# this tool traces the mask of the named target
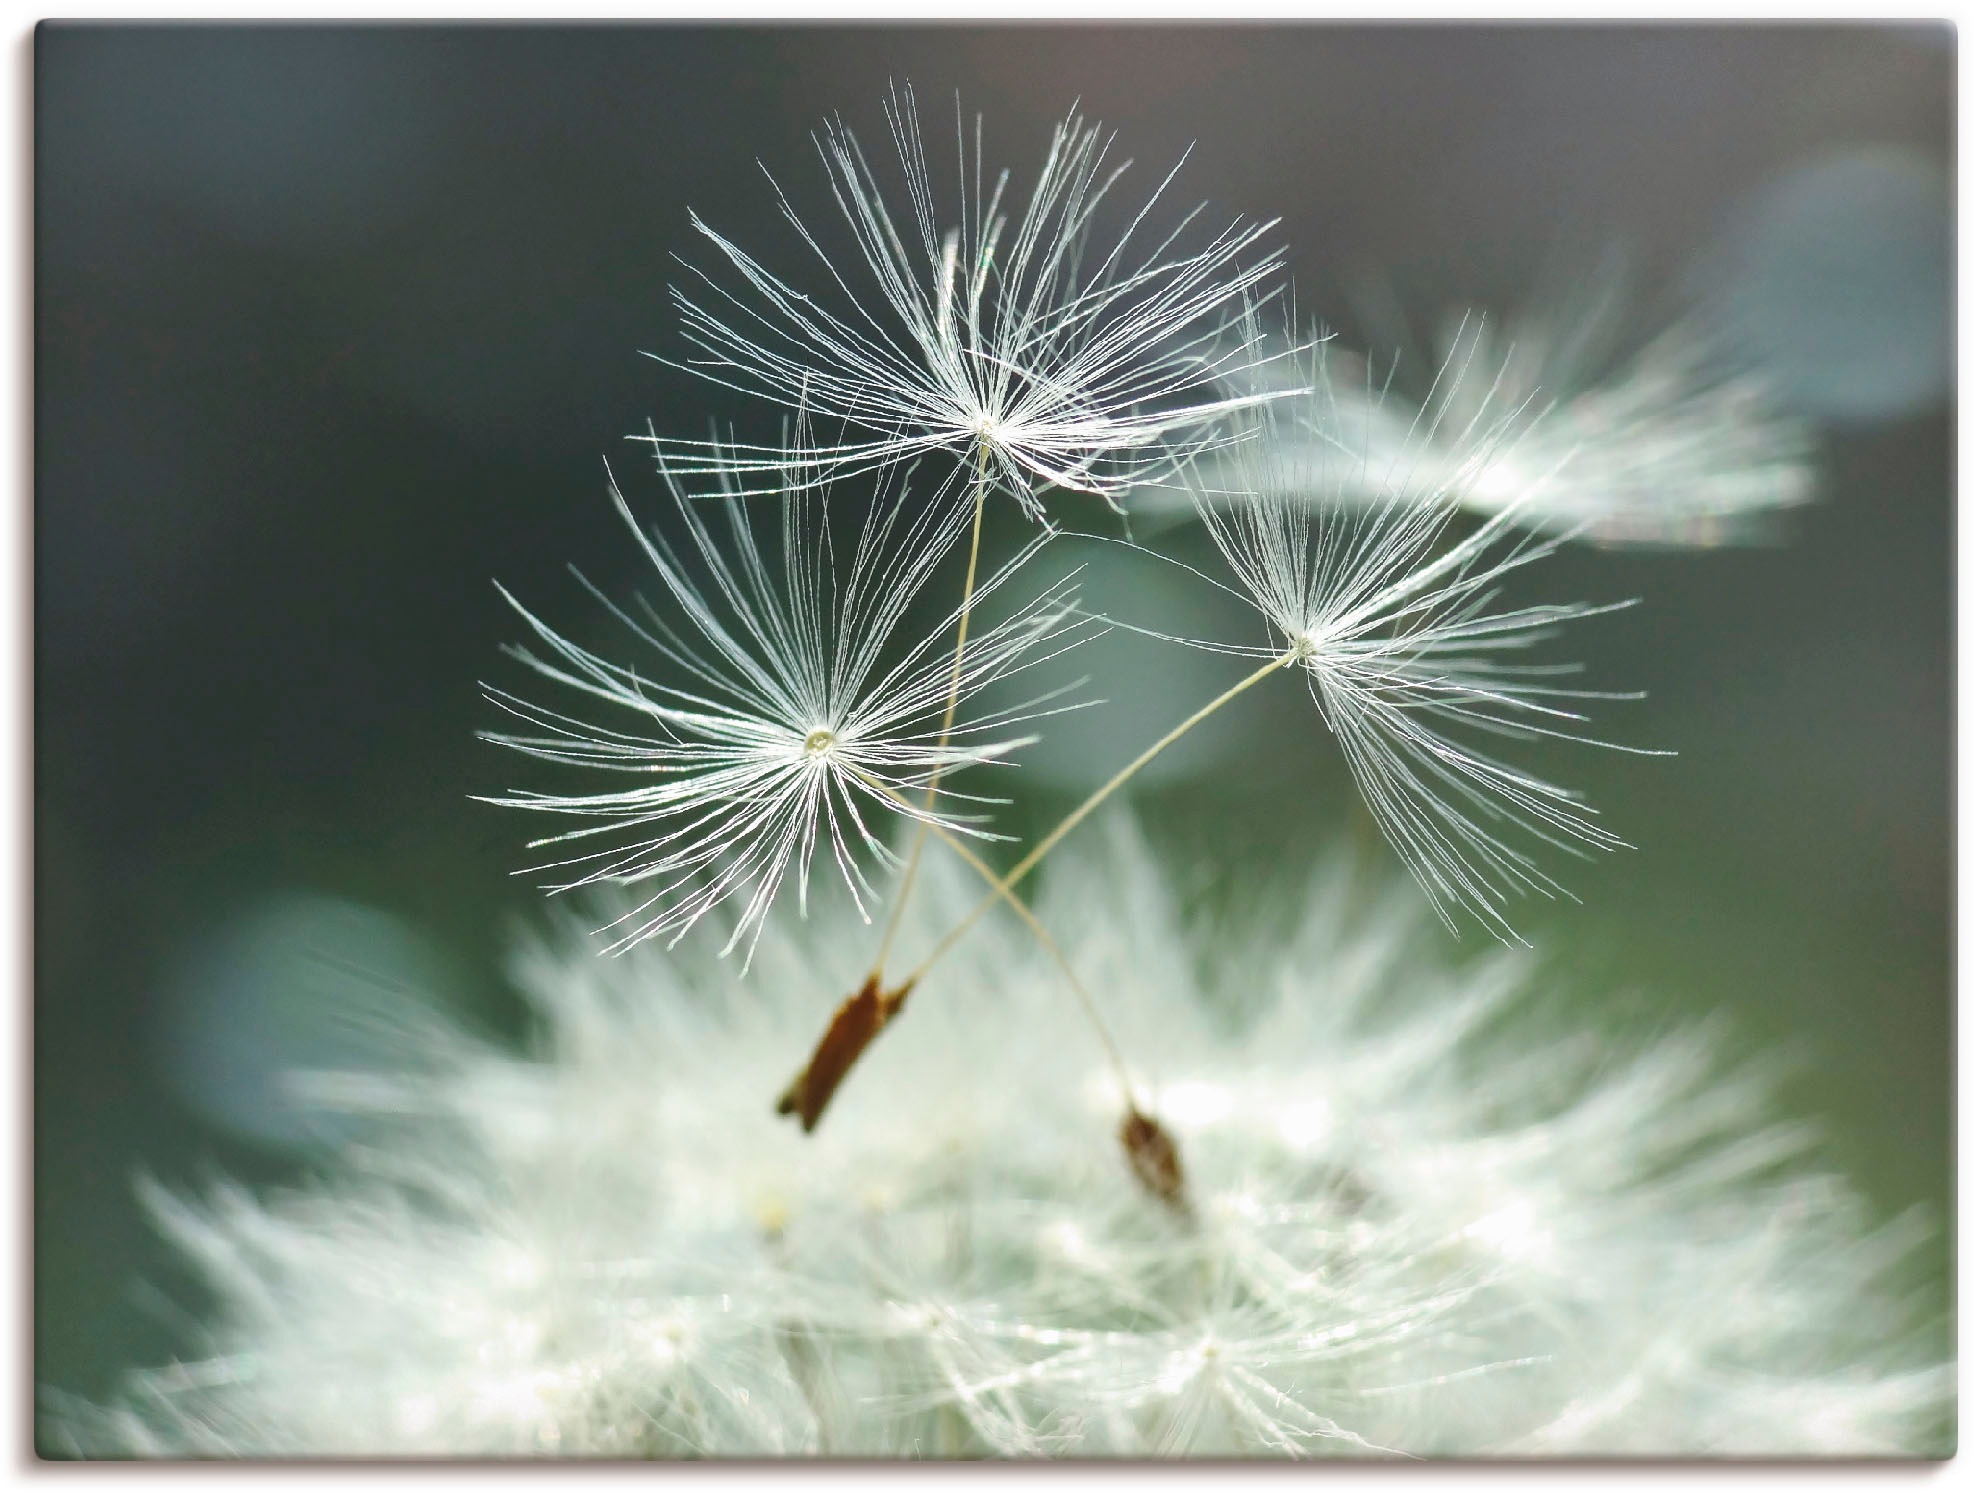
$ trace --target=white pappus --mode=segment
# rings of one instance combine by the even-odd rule
[[[1633,348],[1624,340],[1621,271],[1613,266],[1579,277],[1549,277],[1546,290],[1499,322],[1472,309],[1448,314],[1428,368],[1389,292],[1364,309],[1382,356],[1337,355],[1322,363],[1266,358],[1230,390],[1258,395],[1305,386],[1317,396],[1274,426],[1270,450],[1246,453],[1246,476],[1307,500],[1336,506],[1385,501],[1383,489],[1364,480],[1398,462],[1465,475],[1455,497],[1463,507],[1488,517],[1512,505],[1522,527],[1603,546],[1708,547],[1766,539],[1779,532],[1781,515],[1816,495],[1815,434],[1790,412],[1767,377],[1739,359],[1696,311],[1682,313]],[[1511,420],[1521,431],[1481,464],[1458,433]],[[1151,487],[1135,495],[1134,510],[1156,514],[1182,506],[1176,491]],[[1437,430],[1426,430],[1418,412],[1425,393],[1447,412]],[[1236,477],[1222,472],[1205,485],[1226,489]]]
[[[984,798],[950,787],[945,775],[965,765],[1001,761],[1031,738],[1012,733],[1057,706],[1042,697],[1016,707],[972,715],[965,707],[988,685],[1076,644],[1096,625],[1073,614],[1071,582],[1054,585],[971,637],[959,660],[953,657],[954,609],[927,631],[902,635],[912,607],[968,525],[953,474],[930,490],[901,468],[862,486],[795,479],[784,490],[775,546],[765,549],[748,500],[731,491],[693,499],[669,471],[666,484],[699,572],[657,527],[642,527],[614,482],[610,494],[664,590],[658,606],[640,598],[635,613],[596,594],[626,631],[639,663],[616,662],[567,639],[511,599],[546,654],[511,647],[513,658],[594,705],[590,716],[571,715],[487,686],[487,696],[540,734],[482,733],[486,739],[548,761],[638,776],[639,787],[569,795],[516,790],[488,802],[596,822],[533,842],[569,852],[527,872],[555,872],[555,891],[606,882],[652,887],[613,921],[617,949],[654,936],[677,937],[718,904],[740,904],[728,947],[752,946],[788,868],[795,864],[801,896],[814,847],[824,839],[863,916],[873,893],[863,862],[893,857],[868,820],[905,816],[981,838]],[[830,504],[863,504],[858,537],[849,554],[835,553],[826,514]],[[979,596],[998,591],[1023,565],[1042,536],[978,586]],[[801,468],[810,451],[801,441],[790,457]]]
[[[1507,604],[1500,593],[1512,574],[1556,551],[1568,536],[1526,529],[1523,494],[1503,495],[1469,532],[1452,532],[1474,483],[1499,470],[1522,439],[1516,410],[1487,420],[1489,407],[1453,410],[1450,393],[1464,370],[1443,378],[1406,443],[1356,449],[1356,427],[1334,417],[1323,346],[1316,343],[1300,360],[1316,392],[1295,404],[1272,404],[1248,415],[1256,433],[1210,463],[1185,469],[1183,485],[1238,585],[1210,579],[1264,616],[1272,635],[1263,646],[1180,639],[1195,646],[1266,661],[1243,689],[1279,665],[1298,669],[1385,835],[1449,924],[1452,910],[1465,910],[1502,939],[1517,939],[1504,910],[1515,894],[1564,892],[1534,856],[1531,841],[1570,851],[1623,847],[1578,794],[1510,764],[1481,743],[1552,737],[1587,742],[1583,702],[1634,696],[1570,688],[1558,682],[1578,665],[1526,662],[1526,652],[1567,624],[1630,604]],[[1328,454],[1296,463],[1284,427],[1294,422]]]
[[[1131,487],[1173,470],[1179,455],[1229,438],[1219,417],[1276,395],[1226,393],[1224,386],[1272,356],[1247,336],[1232,340],[1243,302],[1276,272],[1279,254],[1259,247],[1272,225],[1235,222],[1188,248],[1200,208],[1161,220],[1172,169],[1103,253],[1091,247],[1104,201],[1126,168],[1106,161],[1112,138],[1073,114],[1056,128],[1032,193],[1014,222],[1006,210],[1007,171],[986,182],[979,120],[973,149],[966,146],[958,103],[955,206],[934,186],[911,91],[891,95],[886,115],[906,184],[909,222],[901,223],[852,132],[835,119],[817,142],[838,208],[858,248],[842,265],[778,190],[783,213],[840,294],[838,309],[784,281],[698,217],[693,221],[745,283],[733,291],[702,271],[702,291],[673,290],[687,337],[704,355],[677,366],[842,428],[842,435],[813,454],[822,471],[858,472],[935,449],[987,463],[1000,485],[1035,519],[1044,515],[1036,490],[1053,485],[1117,501]],[[717,445],[648,433],[643,439],[684,474],[727,469],[748,482],[785,480],[788,454],[778,446]]]
[[[1188,1214],[1153,1201],[1105,1139],[1113,1079],[1090,1044],[1044,1039],[1066,1015],[1054,972],[1012,922],[986,929],[927,989],[817,1136],[802,1138],[768,1113],[781,1032],[816,1018],[869,952],[844,924],[772,930],[743,989],[702,944],[600,961],[575,924],[526,948],[516,968],[543,1024],[532,1056],[436,1032],[412,1076],[322,1075],[318,1098],[371,1113],[371,1130],[329,1175],[264,1201],[229,1186],[197,1201],[152,1191],[162,1222],[210,1281],[220,1306],[197,1357],[136,1376],[115,1406],[67,1410],[68,1434],[90,1451],[155,1456],[1292,1455],[1399,1456],[1944,1454],[1952,1373],[1906,1285],[1924,1221],[1872,1225],[1847,1186],[1813,1166],[1809,1129],[1768,1119],[1764,1074],[1726,1071],[1718,1029],[1600,1041],[1524,950],[1456,967],[1420,957],[1420,906],[1332,868],[1257,927],[1221,919],[1188,932],[1148,855],[1118,823],[1102,857],[1056,869],[1042,907],[1134,1038],[1159,1112],[1191,1159]],[[945,857],[913,922],[929,938],[975,893]]]

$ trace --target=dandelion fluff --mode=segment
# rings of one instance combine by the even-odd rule
[[[160,1220],[212,1283],[218,1305],[198,1355],[136,1376],[115,1406],[66,1410],[67,1434],[88,1451],[158,1456],[1217,1455],[1884,1455],[1946,1452],[1951,1372],[1904,1286],[1924,1221],[1873,1225],[1849,1187],[1813,1167],[1809,1130],[1767,1118],[1765,1075],[1722,1062],[1723,1028],[1596,1044],[1523,950],[1457,968],[1423,959],[1419,906],[1324,872],[1271,927],[1217,922],[1188,932],[1146,853],[1118,823],[1104,860],[1056,869],[1040,907],[1135,1037],[1160,1115],[1190,1159],[1186,1217],[1137,1189],[1109,1136],[1117,1096],[1099,1051],[1068,1033],[1056,975],[1014,924],[986,927],[929,985],[818,1136],[802,1138],[768,1112],[785,1032],[814,1022],[869,952],[845,927],[773,929],[742,995],[702,943],[597,960],[575,924],[526,947],[515,968],[542,1021],[532,1056],[438,1033],[421,1081],[319,1076],[318,1097],[368,1111],[371,1129],[333,1174],[263,1200],[230,1186],[193,1200],[150,1189]],[[975,895],[945,861],[917,906],[915,936],[932,937]]]
[[[1814,498],[1813,437],[1804,424],[1785,411],[1766,377],[1730,362],[1701,325],[1685,320],[1655,337],[1609,377],[1595,381],[1561,351],[1574,345],[1538,326],[1515,324],[1502,341],[1484,324],[1449,396],[1466,418],[1486,420],[1512,412],[1518,400],[1531,400],[1522,436],[1461,485],[1464,505],[1487,515],[1516,502],[1524,526],[1600,544],[1703,547],[1768,538],[1781,514]],[[1391,440],[1407,439],[1396,399],[1386,392],[1374,401],[1367,416],[1372,431],[1385,430]],[[1469,340],[1461,326],[1452,343]]]
[[[1540,533],[1611,546],[1706,547],[1766,540],[1779,532],[1781,515],[1816,497],[1815,436],[1785,405],[1780,382],[1734,353],[1696,314],[1681,318],[1626,357],[1617,358],[1620,289],[1612,274],[1518,311],[1502,325],[1475,312],[1447,317],[1433,396],[1446,415],[1433,429],[1420,419],[1421,402],[1393,366],[1339,351],[1323,362],[1267,357],[1232,390],[1262,396],[1300,388],[1270,431],[1270,449],[1241,454],[1243,474],[1300,500],[1344,507],[1388,500],[1379,475],[1403,462],[1423,473],[1440,466],[1461,507],[1487,517],[1515,508],[1518,524]],[[1521,432],[1482,461],[1464,433],[1510,422]],[[1171,515],[1184,505],[1177,490],[1150,487],[1135,495],[1134,511]],[[1240,456],[1236,453],[1204,485],[1216,491],[1236,486]],[[1259,342],[1261,354],[1288,343]]]
[[[1543,846],[1575,853],[1623,847],[1580,796],[1502,759],[1497,744],[1549,737],[1588,742],[1583,703],[1625,697],[1560,684],[1578,665],[1525,661],[1526,652],[1567,625],[1617,607],[1579,603],[1506,606],[1500,594],[1509,576],[1558,549],[1565,536],[1537,534],[1523,525],[1524,505],[1517,495],[1497,503],[1489,517],[1460,535],[1453,525],[1475,483],[1494,480],[1522,438],[1515,413],[1488,421],[1483,406],[1459,407],[1452,392],[1468,377],[1461,367],[1444,377],[1404,446],[1351,447],[1360,433],[1350,422],[1311,423],[1329,455],[1290,473],[1285,424],[1311,418],[1292,407],[1269,406],[1253,414],[1259,432],[1228,460],[1189,470],[1186,487],[1238,585],[1231,590],[1267,620],[1271,640],[1258,647],[1183,641],[1297,668],[1387,838],[1446,919],[1461,909],[1503,939],[1517,938],[1504,910],[1515,895],[1567,893],[1534,853]],[[1308,355],[1316,386],[1327,387],[1322,349]],[[1343,502],[1338,490],[1351,483],[1368,497]],[[1446,443],[1467,454],[1454,464],[1443,454]]]
[[[894,859],[874,821],[905,816],[981,838],[984,798],[956,790],[945,775],[965,765],[1001,761],[1032,738],[1012,733],[1050,708],[1043,699],[947,720],[951,694],[965,708],[986,687],[1089,636],[1093,625],[1072,615],[1070,581],[1049,588],[973,636],[959,661],[953,659],[954,611],[925,633],[904,632],[911,609],[967,526],[954,479],[906,495],[917,474],[900,470],[870,485],[857,539],[848,555],[835,552],[825,519],[826,487],[796,479],[784,491],[774,542],[766,545],[748,500],[727,489],[711,500],[692,499],[670,472],[667,484],[687,548],[638,523],[614,482],[611,496],[662,586],[659,600],[627,609],[598,596],[635,644],[637,663],[621,662],[572,643],[509,597],[543,651],[514,647],[512,657],[591,707],[582,717],[488,687],[489,699],[534,729],[528,734],[484,732],[486,739],[553,763],[637,776],[639,787],[560,795],[519,789],[489,802],[593,822],[534,842],[561,852],[531,871],[553,873],[555,892],[608,881],[651,888],[611,923],[616,947],[680,934],[721,904],[739,906],[728,947],[752,946],[789,868],[803,895],[815,847],[823,840],[863,915],[874,893],[866,863]],[[978,597],[996,592],[1029,560],[1037,540],[979,586]]]
[[[697,216],[693,222],[743,284],[733,288],[704,271],[698,288],[673,290],[688,339],[701,353],[680,367],[843,429],[842,438],[815,453],[821,471],[857,472],[937,449],[987,461],[1001,487],[1040,518],[1039,488],[1055,485],[1117,501],[1130,487],[1172,470],[1179,456],[1223,439],[1219,417],[1266,397],[1222,392],[1264,356],[1248,338],[1232,339],[1243,303],[1277,271],[1278,253],[1260,247],[1272,225],[1235,222],[1205,237],[1195,229],[1201,207],[1171,216],[1165,201],[1175,170],[1134,210],[1118,239],[1096,238],[1104,206],[1127,166],[1108,161],[1114,137],[1072,114],[1056,128],[1028,200],[1013,213],[1008,172],[985,174],[980,125],[967,143],[958,109],[954,198],[931,171],[911,91],[891,94],[886,117],[906,183],[907,211],[892,207],[864,151],[842,121],[829,122],[816,142],[854,250],[840,259],[778,191],[785,216],[832,283],[834,294],[813,296],[784,281]],[[641,438],[683,473],[725,470],[774,486],[789,464],[781,447],[718,446],[652,434]]]

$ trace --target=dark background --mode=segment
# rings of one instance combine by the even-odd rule
[[[1564,251],[1623,246],[1635,268],[1640,331],[1703,294],[1752,310],[1788,397],[1817,423],[1823,494],[1775,547],[1665,553],[1579,551],[1549,564],[1548,595],[1646,598],[1578,641],[1601,683],[1649,690],[1613,734],[1681,753],[1664,761],[1584,753],[1559,767],[1640,850],[1571,871],[1582,906],[1535,906],[1521,926],[1587,998],[1587,1022],[1641,1029],[1723,1013],[1729,1054],[1786,1053],[1785,1109],[1822,1122],[1827,1152],[1886,1213],[1921,1202],[1950,1220],[1950,160],[1953,36],[1948,28],[245,29],[46,26],[36,33],[35,1372],[42,1385],[93,1395],[186,1345],[190,1291],[134,1202],[134,1176],[287,1178],[325,1153],[270,1087],[274,1069],[365,1053],[343,1013],[416,997],[513,1030],[501,949],[537,898],[509,875],[534,824],[468,800],[524,776],[472,731],[499,723],[477,692],[518,630],[490,577],[580,634],[591,611],[564,563],[620,590],[637,572],[604,499],[599,463],[650,417],[678,434],[746,409],[636,353],[680,350],[665,292],[694,207],[774,266],[797,254],[755,161],[814,203],[821,179],[807,131],[837,111],[878,151],[888,80],[911,79],[938,126],[958,88],[1021,183],[1073,99],[1151,173],[1196,144],[1177,196],[1229,216],[1279,216],[1306,309],[1345,318],[1350,287],[1380,278],[1430,327],[1448,305],[1504,309],[1539,290]],[[1250,699],[1140,794],[1170,846],[1242,884],[1323,852],[1353,818],[1351,790],[1312,717]],[[1133,749],[1133,736],[1081,723],[1015,812],[1035,824]],[[1107,682],[1128,718],[1173,719],[1171,670],[1121,654]],[[1950,1254],[1938,1252],[1927,1289],[1945,1299]]]

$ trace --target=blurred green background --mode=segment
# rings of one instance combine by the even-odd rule
[[[509,930],[542,910],[512,869],[534,824],[467,799],[524,782],[523,766],[471,734],[499,722],[476,680],[518,683],[495,650],[519,632],[491,577],[582,637],[595,615],[564,564],[619,592],[638,570],[603,496],[600,454],[637,473],[624,434],[761,414],[637,353],[681,351],[666,293],[677,251],[707,265],[688,206],[775,266],[799,256],[756,162],[816,203],[821,178],[807,132],[836,111],[879,151],[888,80],[910,80],[938,124],[957,89],[1022,183],[1070,103],[1117,128],[1148,180],[1195,142],[1176,200],[1282,222],[1302,306],[1353,331],[1353,286],[1389,284],[1427,332],[1455,305],[1501,312],[1534,297],[1565,253],[1626,252],[1643,333],[1698,296],[1773,334],[1753,349],[1818,429],[1822,495],[1775,547],[1694,552],[1577,551],[1547,565],[1545,595],[1646,603],[1588,626],[1575,646],[1597,685],[1650,692],[1603,715],[1608,734],[1679,756],[1542,755],[1640,849],[1567,872],[1584,905],[1530,905],[1521,926],[1588,1001],[1588,1023],[1638,1030],[1724,1012],[1739,1053],[1785,1052],[1796,1068],[1784,1096],[1885,1214],[1921,1202],[1950,1224],[1951,28],[273,28],[46,25],[36,34],[36,637],[35,1376],[90,1396],[186,1345],[197,1296],[134,1202],[140,1170],[180,1183],[222,1171],[271,1185],[320,1163],[336,1135],[287,1106],[275,1075],[290,1065],[389,1059],[360,1018],[410,998],[506,1031],[521,1021],[501,968]],[[1358,832],[1350,784],[1306,705],[1258,691],[1147,782],[1163,843],[1238,889]],[[1108,644],[1102,710],[1071,721],[1024,780],[1012,827],[1039,824],[1201,696],[1217,661]],[[1108,605],[1191,608],[1170,579],[1107,573]],[[1950,1244],[1925,1263],[1938,1300],[1950,1290]]]

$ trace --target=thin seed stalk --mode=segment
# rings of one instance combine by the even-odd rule
[[[890,991],[882,986],[879,962],[856,993],[841,1004],[808,1062],[778,1099],[778,1113],[794,1115],[809,1134],[856,1061],[900,1011],[927,971],[999,900],[1009,903],[1065,975],[1102,1043],[1127,1096],[1127,1107],[1117,1137],[1139,1185],[1184,1218],[1192,1216],[1183,1165],[1172,1135],[1138,1103],[1129,1072],[1094,1003],[1058,944],[1014,891],[1017,884],[1072,830],[1159,754],[1221,708],[1277,670],[1297,662],[1302,650],[1294,645],[1197,710],[1135,757],[1067,816],[1002,877],[941,826],[922,821],[916,839],[916,857],[930,827],[991,885],[991,890],[935,947],[914,971]],[[897,791],[867,778],[869,784],[899,802],[906,802]],[[889,942],[905,899],[903,894],[888,932]]]
[[[1125,1060],[1099,1014],[1096,1003],[1073,968],[1062,947],[1031,910],[980,856],[957,836],[937,824],[927,827],[991,887],[991,897],[1003,900],[1032,933],[1048,957],[1053,961],[1080,1003],[1131,1104],[1135,1097],[1135,1090]],[[900,803],[907,802],[898,791],[867,777],[867,783]]]
[[[1091,995],[1077,975],[1063,949],[1019,896],[970,847],[938,823],[928,827],[992,888],[991,898],[1005,901],[1036,938],[1071,987],[1121,1086],[1126,1108],[1116,1134],[1135,1180],[1147,1193],[1186,1220],[1193,1216],[1182,1158],[1172,1135],[1142,1105],[1130,1072]],[[860,989],[839,1006],[806,1066],[797,1074],[778,1101],[778,1113],[793,1115],[809,1134],[856,1061],[901,1010],[919,978],[914,976],[889,992],[871,974]],[[911,808],[903,794],[865,773],[857,774],[867,787]]]
[[[807,1062],[778,1099],[777,1112],[795,1116],[805,1132],[813,1129],[853,1065],[899,1013],[918,983],[915,976],[888,990],[877,974],[870,973],[857,991],[839,1005]],[[955,835],[937,823],[928,827],[994,890],[991,895],[1008,903],[1059,969],[1076,996],[1121,1085],[1130,1116],[1143,1116],[1131,1074],[1097,1007],[1058,942],[1010,887],[1001,886],[996,872]],[[911,809],[903,793],[856,769],[854,774],[871,789]]]
[[[904,982],[911,986],[923,978],[931,967],[943,957],[996,902],[1005,896],[1066,836],[1153,759],[1211,715],[1280,668],[1291,666],[1301,655],[1296,646],[1274,658],[1187,717],[1135,757],[1063,819],[997,881],[994,888],[941,939]]]
[[[950,683],[936,755],[948,747],[958,706],[979,559],[981,531],[986,498],[989,443],[979,442],[974,491],[971,538]],[[917,874],[929,827],[928,820],[918,820],[902,877],[869,976],[876,984],[882,979],[885,963],[900,929]],[[939,763],[931,775],[924,796],[924,812],[932,814],[942,773]]]

